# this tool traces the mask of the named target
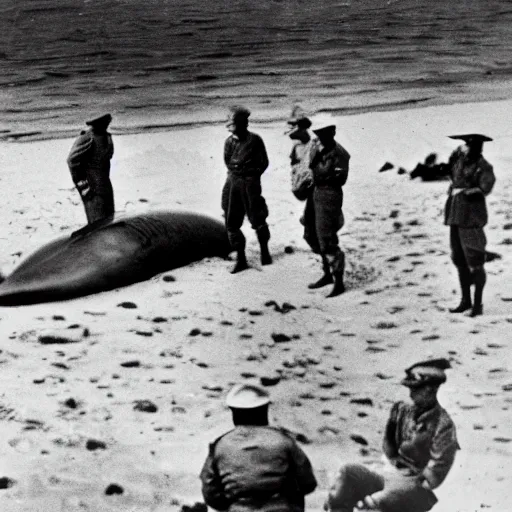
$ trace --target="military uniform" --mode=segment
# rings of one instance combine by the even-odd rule
[[[438,487],[444,480],[453,464],[458,447],[455,425],[448,414],[437,402],[427,409],[397,401],[392,407],[386,426],[383,443],[383,451],[389,463],[379,470],[358,464],[347,464],[342,466],[329,494],[327,508],[334,512],[352,512],[354,507],[366,497],[372,495],[375,502],[375,508],[383,512],[425,512],[431,509],[438,500],[432,490]],[[442,383],[444,377],[433,376],[437,370],[430,374],[428,364],[442,364],[447,360],[435,360],[416,364],[406,370],[408,377],[401,382],[408,387],[416,387],[431,383]],[[410,375],[416,368],[427,368],[426,378],[414,378]]]
[[[317,485],[309,459],[293,439],[282,430],[268,426],[268,408],[270,397],[265,389],[251,384],[241,384],[233,387],[227,395],[226,403],[232,411],[235,428],[222,436],[210,445],[208,454],[200,475],[203,496],[207,505],[219,511],[240,512],[304,512],[304,496],[312,492]]]
[[[316,482],[311,465],[307,457],[293,439],[278,429],[267,426],[238,426],[210,445],[209,454],[200,475],[203,494],[206,504],[217,510],[235,512],[247,512],[256,510],[264,512],[304,512],[304,496],[315,489]]]
[[[488,216],[485,198],[491,191],[495,182],[495,178],[492,165],[482,156],[475,160],[467,158],[467,150],[462,146],[454,151],[450,157],[449,162],[452,183],[449,188],[445,209],[445,224],[450,226],[450,238],[453,262],[457,266],[473,267],[485,264],[485,255],[486,239],[483,227],[488,223]],[[468,195],[466,190],[478,188],[481,192],[472,193]]]
[[[82,198],[87,218],[89,224],[109,217],[114,215],[114,197],[112,185],[110,179],[110,162],[114,152],[114,147],[111,134],[107,132],[97,132],[93,129],[97,121],[104,122],[109,116],[104,116],[86,123],[93,127],[81,133],[74,143],[69,154],[67,161],[73,181]]]
[[[451,257],[458,270],[462,298],[459,306],[449,310],[452,313],[460,313],[472,308],[469,316],[474,317],[483,314],[482,296],[486,280],[484,265],[486,258],[486,239],[483,227],[487,224],[488,218],[485,198],[491,191],[495,182],[493,168],[481,154],[484,142],[493,141],[489,137],[479,134],[449,136],[450,138],[464,140],[467,144],[456,149],[450,157],[448,165],[451,176],[451,183],[445,208],[445,224],[450,226],[450,235]],[[475,286],[474,301],[471,300],[471,284]]]
[[[303,218],[304,230],[304,238],[314,252],[321,255],[324,272],[324,277],[317,283],[310,285],[311,288],[319,287],[332,282],[331,273],[334,277],[335,285],[331,297],[344,290],[343,279],[345,264],[345,255],[339,246],[339,241],[337,233],[344,225],[343,208],[343,192],[342,188],[348,177],[350,154],[335,140],[331,148],[326,148],[316,139],[312,146],[310,157],[310,167],[313,178],[313,189],[307,199]]]
[[[252,227],[256,232],[260,241],[269,241],[270,235],[266,221],[269,212],[262,193],[260,177],[267,167],[269,163],[264,143],[260,136],[248,131],[246,136],[242,140],[237,136],[233,134],[226,139],[224,150],[224,160],[229,172],[222,192],[222,208],[224,212],[228,236],[233,250],[243,250],[245,246],[245,238],[241,229],[246,214]]]

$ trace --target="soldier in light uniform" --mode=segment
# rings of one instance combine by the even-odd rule
[[[113,217],[114,213],[114,198],[112,185],[110,179],[110,162],[114,152],[114,147],[111,134],[107,130],[112,118],[111,114],[106,114],[86,122],[90,129],[81,133],[72,146],[67,161],[73,181],[82,199],[89,224]]]
[[[290,129],[287,133],[289,137],[294,143],[290,155],[292,191],[296,198],[302,201],[307,199],[312,192],[313,181],[312,172],[309,167],[311,150],[313,145],[313,140],[308,130],[311,126],[311,122],[300,107],[296,106],[293,110],[290,118],[288,122]]]
[[[237,273],[248,268],[245,251],[246,241],[241,229],[246,214],[252,227],[256,232],[261,251],[261,265],[270,265],[272,261],[268,246],[270,233],[266,220],[269,214],[266,202],[262,195],[261,182],[261,176],[268,167],[269,163],[264,142],[260,136],[248,130],[248,119],[251,113],[246,107],[236,106],[230,109],[227,127],[231,134],[225,142],[224,151],[224,158],[228,171],[227,178],[222,193],[222,208],[224,212],[228,237],[232,247],[237,253],[237,262],[231,273]]]
[[[335,120],[327,114],[319,114],[312,121],[312,129],[317,137],[312,146],[310,156],[310,167],[313,177],[313,189],[307,200],[304,215],[304,238],[314,252],[321,255],[322,259],[324,274],[318,281],[310,284],[309,288],[314,289],[335,283],[328,297],[336,297],[345,291],[344,281],[345,255],[339,246],[339,241],[337,233],[344,225],[343,209],[343,187],[348,178],[350,154],[334,139],[336,132]]]
[[[265,390],[257,386],[245,384],[235,386],[228,394],[226,403],[230,407],[235,428],[219,438],[210,445],[209,452],[200,475],[204,500],[208,506],[220,511],[239,512],[304,512],[304,497],[315,489],[317,484],[309,459],[292,438],[280,429],[269,426],[268,417],[269,395]]]
[[[417,363],[406,369],[406,376],[401,383],[410,389],[411,404],[397,402],[392,406],[385,430],[383,444],[383,451],[387,460],[385,466],[375,470],[361,464],[346,464],[341,467],[330,492],[324,508],[331,512],[353,512],[354,507],[366,510],[378,510],[382,512],[425,512],[431,509],[438,500],[433,491],[444,481],[454,462],[456,453],[460,448],[457,441],[455,425],[449,415],[436,400],[439,386],[446,381],[445,369],[451,367],[447,359],[435,359]]]
[[[471,309],[469,316],[474,317],[483,314],[482,296],[486,280],[484,265],[486,258],[486,239],[483,227],[487,224],[488,218],[485,198],[491,191],[495,182],[495,178],[492,165],[482,156],[483,143],[493,140],[485,135],[475,134],[450,136],[450,138],[463,140],[466,144],[457,148],[450,157],[448,163],[451,179],[451,183],[445,208],[445,224],[450,226],[450,242],[453,262],[458,270],[462,298],[459,305],[449,311],[453,313],[460,313]],[[472,302],[470,288],[472,284],[475,286],[474,299]]]

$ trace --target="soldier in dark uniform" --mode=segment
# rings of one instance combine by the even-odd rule
[[[304,512],[304,496],[312,492],[317,484],[309,459],[302,450],[290,436],[281,430],[268,426],[268,406],[270,401],[267,392],[258,386],[248,385],[237,385],[229,393],[226,402],[231,410],[235,428],[222,436],[209,446],[209,452],[200,475],[204,500],[208,506],[220,511],[239,512]]]
[[[112,185],[110,179],[110,163],[114,150],[111,134],[107,130],[112,118],[111,114],[107,114],[86,122],[90,129],[81,133],[74,143],[69,154],[67,161],[73,181],[82,199],[89,224],[112,217],[114,213],[114,198]]]
[[[237,262],[231,273],[236,273],[248,268],[245,252],[246,241],[241,229],[246,214],[257,235],[261,250],[261,265],[268,265],[273,262],[268,247],[270,233],[266,220],[268,216],[268,209],[261,188],[261,176],[266,169],[269,163],[264,143],[260,136],[248,130],[248,119],[250,115],[250,111],[244,107],[237,106],[230,109],[227,127],[231,134],[226,140],[224,148],[224,158],[228,171],[227,178],[222,193],[222,208],[224,212],[228,237],[232,247],[237,253]]]
[[[463,140],[466,144],[457,148],[450,157],[448,162],[451,178],[451,182],[445,209],[445,224],[450,226],[450,242],[453,261],[458,271],[462,297],[459,305],[449,311],[453,313],[458,313],[470,310],[470,316],[474,317],[483,314],[482,296],[486,280],[486,273],[484,269],[486,240],[483,228],[487,224],[488,218],[485,198],[491,191],[495,182],[493,168],[482,155],[483,143],[493,140],[485,135],[474,134],[449,136],[450,138]],[[474,300],[471,300],[470,288],[473,283],[475,287]]]
[[[309,288],[314,289],[335,283],[328,297],[334,297],[341,294],[345,291],[344,282],[345,254],[340,248],[337,233],[344,225],[344,219],[342,210],[343,202],[343,186],[346,182],[348,177],[350,154],[334,139],[336,132],[335,121],[329,115],[319,115],[312,120],[313,125],[312,129],[317,137],[312,146],[310,157],[310,166],[313,176],[313,190],[307,199],[304,215],[304,237],[314,252],[321,255],[322,259],[324,274],[318,281],[310,284]]]
[[[418,363],[406,369],[406,376],[401,383],[410,389],[411,405],[400,401],[392,406],[385,430],[383,444],[383,450],[387,460],[386,466],[380,468],[372,469],[361,464],[346,464],[342,466],[331,489],[324,508],[332,512],[353,512],[354,507],[385,512],[425,512],[431,509],[438,500],[432,491],[443,482],[452,466],[459,446],[457,440],[455,425],[449,415],[436,400],[439,386],[446,381],[445,369],[451,367],[447,359],[435,359]]]

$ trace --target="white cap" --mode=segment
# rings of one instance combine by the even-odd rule
[[[336,127],[336,121],[332,115],[327,113],[319,113],[311,118],[312,126],[312,132],[316,132],[329,127]]]
[[[226,398],[226,405],[231,408],[242,409],[251,409],[263,406],[270,403],[270,397],[267,391],[255,385],[247,384],[238,384],[231,389]]]

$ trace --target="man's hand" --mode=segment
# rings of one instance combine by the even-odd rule
[[[78,191],[82,198],[86,198],[92,193],[91,189],[87,180],[81,180],[76,183],[76,187]]]
[[[371,495],[366,495],[363,500],[359,501],[356,506],[358,509],[371,510],[377,510],[378,506],[374,499]]]
[[[473,188],[468,188],[463,191],[464,195],[468,196],[472,196],[481,195],[483,194],[482,190],[478,187],[471,187]]]

